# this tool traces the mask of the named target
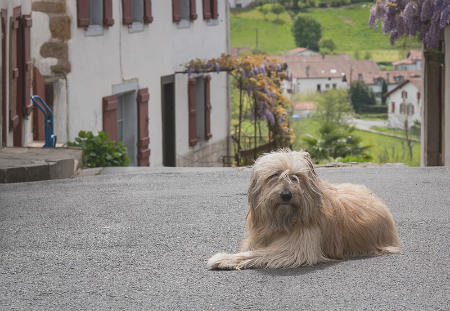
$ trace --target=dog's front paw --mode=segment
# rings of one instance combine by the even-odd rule
[[[214,269],[231,270],[238,269],[238,264],[239,264],[236,260],[235,256],[231,254],[221,253],[217,253],[208,260],[207,264],[207,268],[211,270]]]

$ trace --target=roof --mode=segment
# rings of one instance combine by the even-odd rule
[[[407,56],[409,60],[410,59],[417,60],[421,60],[422,58],[422,51],[420,50],[410,50]]]
[[[423,79],[419,78],[412,79],[406,80],[401,83],[393,89],[390,91],[384,94],[383,96],[387,98],[388,97],[397,91],[401,89],[406,85],[410,83],[416,87],[419,91],[420,93],[422,90],[422,80]]]
[[[285,54],[286,55],[297,55],[304,52],[311,52],[317,54],[319,54],[318,53],[308,49],[309,48],[300,47],[298,47],[287,51]]]
[[[296,110],[315,110],[318,103],[310,101],[306,101],[304,102],[294,102],[293,105],[293,109]]]
[[[405,80],[410,80],[420,78],[422,77],[422,72],[419,70],[398,70],[394,71],[382,71],[381,73],[381,77],[389,84],[395,84],[399,83],[395,80],[395,77],[402,77],[404,81]]]
[[[414,64],[418,61],[417,60],[409,59],[403,59],[405,60],[401,60],[391,63],[395,66],[403,64],[409,65],[410,64]]]
[[[294,78],[302,79],[315,78],[340,78],[346,76],[348,82],[356,81],[361,78],[366,84],[373,84],[376,82],[376,78],[381,76],[381,72],[377,64],[371,60],[352,60],[350,56],[345,54],[338,54],[336,55],[286,55],[281,57],[283,61],[287,63],[289,70]]]

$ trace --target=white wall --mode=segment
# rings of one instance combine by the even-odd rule
[[[404,123],[407,116],[409,125],[409,126],[413,126],[415,119],[422,123],[421,118],[421,111],[423,108],[423,94],[421,94],[421,98],[419,102],[417,99],[417,93],[419,91],[412,83],[408,83],[390,95],[386,100],[388,111],[388,123],[389,127],[396,128],[404,129]],[[414,115],[407,115],[405,110],[405,113],[400,113],[400,104],[404,102],[406,104],[414,104]],[[408,93],[408,97],[404,101],[401,95],[402,95],[402,91],[406,91]],[[395,111],[396,112],[392,113],[391,103],[395,101]]]
[[[336,84],[336,88],[339,89],[344,88],[348,88],[347,82],[343,82],[341,78],[332,78],[329,80],[326,78],[316,78],[306,79],[292,78],[292,90],[293,94],[300,93],[309,93],[317,91],[317,85],[320,84],[322,93],[324,91],[333,89],[333,84]],[[326,87],[327,83],[329,86],[328,90]]]
[[[202,0],[196,0],[198,18],[187,28],[181,28],[172,22],[172,7],[170,1],[158,0],[152,2],[153,23],[145,26],[143,31],[130,33],[128,27],[121,24],[122,16],[121,1],[114,1],[114,23],[113,27],[105,28],[103,36],[86,37],[85,30],[76,26],[76,1],[66,1],[72,20],[71,28],[72,38],[69,42],[69,58],[72,65],[72,72],[67,75],[68,91],[68,113],[70,117],[68,128],[68,136],[71,141],[80,130],[102,130],[102,97],[112,95],[112,86],[130,80],[137,81],[138,88],[149,88],[150,97],[149,108],[149,129],[151,154],[150,161],[152,166],[162,166],[161,77],[184,69],[183,64],[194,58],[206,58],[217,57],[227,51],[227,38],[226,7],[228,3],[220,1],[218,25],[210,25],[202,19]],[[212,73],[211,88],[212,107],[211,116],[212,142],[223,140],[226,136],[227,86],[225,72],[218,75]],[[176,93],[176,125],[177,155],[195,149],[188,146],[187,75],[177,74],[175,83]]]

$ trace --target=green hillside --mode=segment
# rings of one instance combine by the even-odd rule
[[[365,51],[371,51],[372,58],[377,61],[392,61],[406,56],[396,51],[420,47],[419,43],[408,40],[402,40],[394,47],[390,46],[389,36],[384,35],[381,29],[371,29],[368,23],[370,7],[374,2],[367,2],[339,8],[314,8],[300,14],[315,18],[323,27],[322,38],[331,39],[336,43],[337,52],[345,52],[350,54],[357,49],[363,57]],[[280,15],[281,23],[276,20],[276,16],[270,12],[265,18],[259,10],[256,8],[249,11],[241,12],[232,12],[231,17],[231,46],[236,47],[241,46],[256,47],[256,29],[258,29],[258,49],[271,54],[280,54],[284,51],[294,48],[295,44],[291,31],[292,20],[287,12]],[[270,9],[270,4],[265,6]]]

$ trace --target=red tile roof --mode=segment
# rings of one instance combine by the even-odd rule
[[[294,102],[293,105],[293,109],[296,110],[315,110],[317,105],[317,103],[315,102],[307,101],[305,102]]]

